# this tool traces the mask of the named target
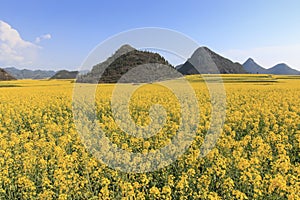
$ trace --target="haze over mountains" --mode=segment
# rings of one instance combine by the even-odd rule
[[[55,79],[75,79],[77,75],[79,73],[78,71],[74,71],[62,70],[55,72],[57,71],[49,70],[34,70],[22,69],[18,69],[14,67],[6,67],[8,68],[3,68],[3,70],[16,79],[48,79],[46,78]]]
[[[287,65],[283,63],[278,64],[268,69],[265,68],[256,63],[252,58],[249,58],[243,65],[244,69],[249,73],[256,74],[266,74],[285,75],[300,75],[300,71],[293,69]]]
[[[300,75],[300,72],[283,63],[278,64],[271,68],[267,69],[259,65],[251,57],[242,65],[218,54],[206,47],[200,47],[196,49],[189,59],[184,63],[175,67],[175,68],[163,57],[160,54],[146,51],[141,51],[134,48],[129,45],[123,45],[110,57],[105,61],[94,66],[91,71],[77,77],[77,82],[92,83],[117,83],[123,75],[137,66],[142,65],[148,65],[141,71],[135,71],[131,78],[122,79],[123,82],[150,82],[158,80],[163,80],[173,78],[177,78],[179,71],[182,75],[201,74],[244,74],[248,73],[255,74],[295,75]],[[52,70],[37,70],[19,69],[12,67],[8,67],[3,69],[0,68],[0,80],[31,79],[43,79],[47,78],[56,79],[75,79],[79,72],[63,70],[56,72]],[[162,66],[164,65],[170,67],[169,69]],[[150,74],[151,74],[147,79],[146,76]],[[99,81],[100,75],[102,75],[100,80]]]
[[[52,77],[56,72],[52,70],[34,70],[22,69],[18,69],[14,67],[6,67],[8,68],[3,68],[5,71],[9,73],[17,79],[43,79]]]

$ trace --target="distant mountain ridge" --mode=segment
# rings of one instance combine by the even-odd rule
[[[191,57],[182,65],[177,66],[176,69],[181,73],[184,75],[195,74],[219,74],[217,73],[226,74],[240,74],[247,73],[244,69],[242,65],[238,63],[235,63],[228,59],[223,57],[206,47],[199,47],[199,48],[195,50]]]
[[[43,79],[52,77],[56,72],[51,70],[36,70],[22,69],[18,69],[14,67],[6,67],[8,68],[4,68],[4,70],[11,74],[13,76],[18,79]]]
[[[269,69],[266,70],[271,74],[284,75],[300,75],[300,71],[293,69],[287,65],[283,63],[280,63]]]
[[[300,71],[293,69],[287,65],[283,63],[278,64],[268,69],[265,68],[256,63],[252,58],[249,58],[243,65],[244,69],[249,73],[256,74],[265,74],[284,75],[300,75]]]
[[[150,82],[157,80],[159,76],[163,79],[178,78],[178,74],[171,72],[169,75],[163,70],[161,65],[166,65],[171,67],[173,71],[177,71],[184,75],[197,74],[248,74],[264,74],[287,75],[300,75],[300,71],[294,69],[283,63],[278,64],[268,69],[263,67],[257,63],[252,58],[248,58],[242,65],[218,54],[206,47],[200,47],[194,51],[190,58],[186,60],[183,64],[178,65],[174,68],[164,57],[157,53],[138,50],[126,44],[122,46],[110,57],[106,60],[94,66],[91,71],[85,71],[81,72],[75,71],[62,70],[58,71],[48,70],[40,70],[18,69],[14,67],[6,67],[1,70],[0,80],[31,79],[43,79],[47,78],[54,79],[73,79],[77,78],[76,82],[91,83],[115,83],[129,71],[139,65],[148,65],[146,71],[136,72],[135,77],[131,77],[131,79],[123,80],[121,81],[130,82],[144,82],[142,81]],[[146,81],[144,74],[153,74]]]
[[[267,69],[264,68],[258,64],[251,58],[247,59],[246,61],[243,65],[244,68],[247,72],[255,74],[267,74]]]
[[[71,71],[65,70],[61,70],[57,72],[55,72],[57,73],[53,75],[50,79],[75,79],[79,73],[79,71]]]

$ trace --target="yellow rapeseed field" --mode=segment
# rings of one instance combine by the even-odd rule
[[[151,172],[139,173],[128,173],[109,167],[97,159],[88,148],[89,144],[83,144],[83,138],[78,133],[74,123],[72,101],[74,81],[70,80],[24,80],[5,82],[0,82],[0,199],[196,199],[300,199],[300,77],[257,75],[223,75],[226,92],[226,118],[215,148],[205,157],[199,157],[201,145],[210,126],[210,116],[211,110],[210,97],[204,81],[198,76],[187,77],[195,91],[199,107],[199,119],[195,137],[193,142],[183,155],[169,165]],[[97,119],[100,127],[114,145],[129,152],[147,153],[168,145],[178,129],[180,121],[180,106],[172,91],[155,83],[141,86],[132,96],[129,105],[131,116],[135,123],[141,126],[146,126],[150,123],[149,108],[154,104],[159,104],[166,109],[166,119],[162,127],[154,136],[144,139],[127,134],[115,123],[110,106],[114,84],[104,84],[97,87],[95,106]],[[139,87],[129,84],[128,87]],[[90,85],[82,84],[83,88]],[[131,159],[124,156],[124,160]],[[99,143],[101,149],[103,144]]]

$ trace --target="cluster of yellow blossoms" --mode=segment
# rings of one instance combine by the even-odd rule
[[[36,81],[24,80],[0,83],[0,199],[300,199],[300,79],[296,77],[277,77],[276,81],[261,80],[265,77],[247,76],[224,76],[226,95],[226,119],[216,146],[203,158],[199,157],[200,149],[210,125],[210,116],[211,110],[210,97],[205,84],[198,76],[188,77],[197,97],[199,104],[199,119],[195,140],[185,153],[168,166],[151,172],[139,173],[127,173],[109,167],[100,161],[87,149],[75,127],[72,106],[73,82],[69,80],[55,81],[42,80]],[[114,121],[110,107],[110,103],[114,85],[98,85],[96,96],[97,120],[111,142],[121,149],[131,152],[147,153],[163,147],[168,144],[178,129],[180,120],[180,106],[173,93],[166,88],[155,84],[144,85],[133,94],[129,106],[131,116],[135,123],[144,126],[150,123],[149,108],[154,104],[161,104],[166,109],[166,122],[156,135],[147,139],[137,138],[122,131]]]

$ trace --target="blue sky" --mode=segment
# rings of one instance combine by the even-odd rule
[[[24,1],[10,0],[0,0],[0,66],[15,66],[19,68],[44,69],[75,69],[80,66],[91,50],[101,42],[110,37],[121,32],[135,28],[148,27],[157,27],[166,28],[178,31],[192,38],[202,46],[207,46],[218,53],[231,59],[242,63],[249,57],[253,58],[260,64],[268,68],[280,62],[284,62],[296,69],[300,69],[300,61],[298,53],[300,52],[300,1],[259,0],[245,1],[229,0],[219,1],[215,0],[181,1],[144,1],[140,0],[120,1],[77,1],[73,0],[55,1],[40,1],[28,0]]]

